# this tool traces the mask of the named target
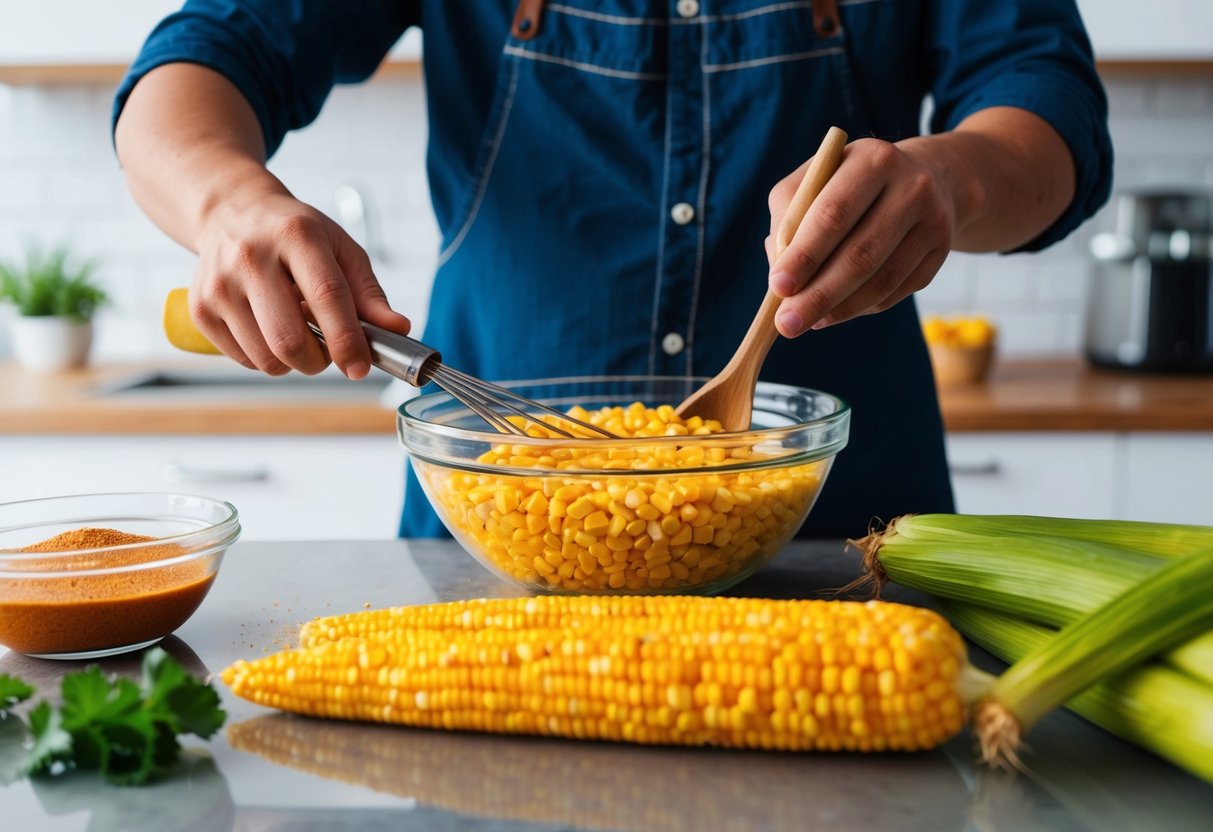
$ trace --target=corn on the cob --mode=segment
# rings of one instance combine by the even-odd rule
[[[1150,556],[1166,558],[1178,558],[1213,546],[1213,526],[1093,519],[1080,519],[1019,515],[982,515],[924,514],[901,516],[890,523],[889,531],[911,541],[937,541],[950,538],[1000,538],[1030,535],[1059,539],[1099,543]]]
[[[1165,647],[1183,641],[1213,625],[1213,547],[1170,562],[1166,566],[1089,615],[1062,629],[1056,636],[1024,656],[1001,675],[974,709],[973,722],[982,744],[984,759],[1015,761],[1021,733],[1048,712],[1094,684],[1142,663]]]
[[[865,567],[878,585],[888,578],[906,587],[950,599],[974,603],[1054,628],[1071,624],[1174,561],[1094,541],[1101,534],[1088,523],[1077,526],[1090,540],[1009,533],[1000,518],[967,518],[961,515],[925,515],[894,521],[888,530],[858,541],[865,549]],[[1200,634],[1166,652],[1167,663],[1213,685],[1213,631]],[[1067,528],[1067,522],[1050,518],[1028,518],[1027,528],[1045,527]],[[987,528],[999,536],[982,536]],[[951,524],[962,532],[949,533]],[[913,538],[902,534],[911,529]],[[1189,539],[1199,539],[1194,530]]]
[[[1213,688],[1162,664],[1148,662],[1128,672],[1091,687],[1066,703],[1066,707],[1112,733],[1162,756],[1213,784]],[[969,603],[945,600],[942,605],[946,615],[961,632],[1004,661],[1014,662],[1056,637],[1057,631]]]
[[[798,750],[909,750],[933,747],[957,732],[964,723],[971,685],[988,685],[989,678],[967,665],[961,637],[930,610],[880,602],[775,601],[732,598],[605,599],[581,596],[501,600],[491,626],[479,627],[465,605],[438,605],[414,610],[415,622],[380,631],[380,638],[344,638],[229,666],[222,677],[236,694],[264,705],[310,715],[502,733],[527,733],[651,743]],[[514,626],[500,626],[513,606]]]

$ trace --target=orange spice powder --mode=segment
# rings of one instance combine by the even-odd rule
[[[153,564],[187,554],[187,550],[173,543],[114,551],[88,552],[109,547],[152,542],[157,538],[102,528],[83,528],[69,531],[18,550],[22,553],[72,553],[43,559],[14,559],[0,567],[0,643],[20,653],[44,654],[85,652],[142,643],[167,635],[187,620],[204,598],[214,580],[213,558],[207,557],[161,567]],[[149,567],[94,575],[81,575],[81,571],[142,565]],[[22,577],[21,572],[38,573],[37,577]]]

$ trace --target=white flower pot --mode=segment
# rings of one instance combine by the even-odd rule
[[[50,316],[16,316],[9,320],[10,340],[14,357],[23,368],[37,372],[52,372],[81,367],[86,364],[93,337],[92,323],[68,317]]]

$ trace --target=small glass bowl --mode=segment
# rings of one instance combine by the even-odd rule
[[[0,645],[37,658],[88,659],[114,655],[151,646],[178,628],[192,615],[210,590],[226,550],[240,535],[238,513],[230,503],[200,496],[169,493],[110,493],[65,496],[0,504]],[[59,535],[86,528],[104,529],[155,538],[151,541],[50,552],[26,552],[21,550]]]
[[[847,443],[850,407],[837,397],[811,389],[761,382],[757,385],[751,431],[707,435],[603,439],[508,437],[496,432],[446,392],[427,394],[405,402],[398,410],[398,434],[410,455],[422,487],[445,526],[469,553],[497,575],[535,592],[574,594],[713,594],[741,581],[774,556],[800,528],[819,494],[835,456]],[[578,404],[590,411],[604,406],[677,405],[705,379],[674,377],[596,377],[517,382],[506,385],[520,394],[563,411]]]

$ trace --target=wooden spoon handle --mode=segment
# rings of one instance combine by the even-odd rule
[[[830,128],[818,149],[785,212],[778,230],[775,243],[775,260],[780,256],[793,239],[810,206],[837,169],[848,137],[846,132],[835,126]]]
[[[813,202],[837,169],[848,137],[846,132],[832,125],[821,143],[785,212],[776,235],[774,263],[790,243]],[[738,351],[738,355],[746,354],[750,361],[760,365],[778,336],[774,321],[782,299],[768,289],[763,301]]]

